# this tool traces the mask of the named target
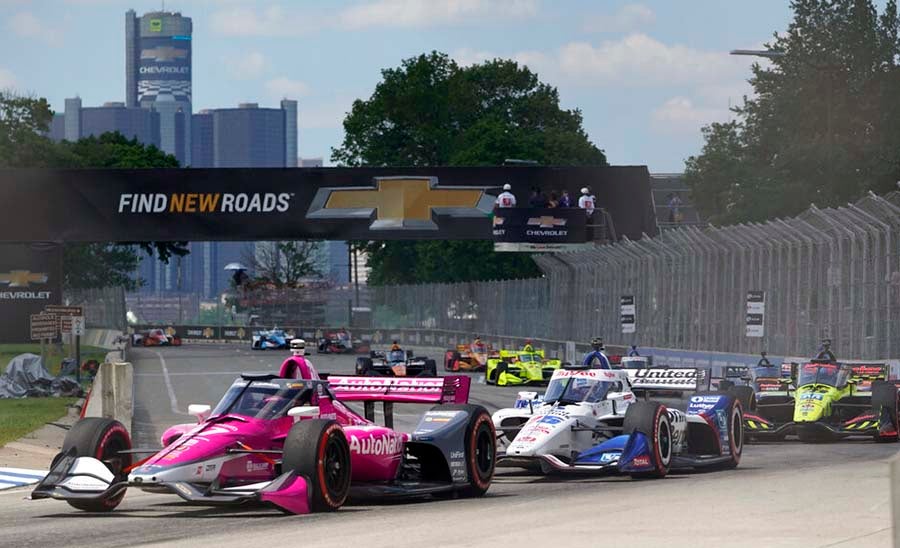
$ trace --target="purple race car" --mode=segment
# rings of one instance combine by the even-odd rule
[[[414,378],[331,377],[324,381],[301,356],[287,359],[278,375],[243,375],[236,380],[212,412],[209,405],[191,405],[189,410],[200,423],[172,426],[162,435],[163,448],[142,461],[132,463],[132,455],[151,451],[133,450],[128,432],[118,421],[89,417],[73,425],[46,478],[33,490],[32,499],[51,497],[67,501],[73,507],[88,511],[111,511],[120,504],[129,486],[152,492],[172,493],[190,502],[212,505],[268,504],[294,514],[336,510],[349,498],[444,494],[483,495],[492,484],[497,439],[489,414],[482,406],[468,405],[468,377]],[[394,402],[442,404],[425,413],[413,433],[396,432],[392,427]],[[383,402],[385,427],[374,424],[375,402]],[[364,417],[344,405],[347,401],[364,402]]]

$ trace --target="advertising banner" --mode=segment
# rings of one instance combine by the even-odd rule
[[[544,168],[538,167],[436,168],[410,168],[191,169],[99,170],[0,169],[0,190],[7,199],[0,203],[0,241],[222,241],[298,239],[363,240],[420,239],[453,240],[492,239],[492,207],[502,185],[509,182],[524,204],[531,187],[575,190],[589,181],[602,206],[610,211],[618,233],[638,240],[643,233],[656,234],[650,204],[649,175],[645,167],[590,167]],[[531,239],[584,241],[582,211],[557,209],[515,213]],[[565,220],[563,227],[555,219]]]
[[[39,244],[0,244],[0,342],[6,343],[25,342],[31,339],[30,323],[31,315],[41,314],[47,305],[58,305],[61,301],[63,273],[62,268],[62,247],[55,244]]]
[[[764,336],[765,293],[764,291],[748,291],[747,295],[746,310],[746,336],[758,338]]]
[[[505,208],[495,210],[492,223],[492,232],[495,242],[522,242],[548,244],[559,244],[582,243],[586,242],[586,215],[583,209],[572,208]]]

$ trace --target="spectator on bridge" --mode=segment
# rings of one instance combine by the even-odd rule
[[[590,193],[589,188],[585,187],[580,190],[582,195],[579,199],[578,203],[578,207],[585,210],[588,217],[591,217],[594,211],[595,207],[595,202],[594,198]]]
[[[532,191],[532,194],[529,200],[529,207],[536,208],[542,208],[547,207],[547,203],[548,201],[546,196],[540,188],[534,187]]]
[[[667,203],[669,210],[669,223],[677,223],[683,221],[683,216],[680,209],[683,203],[679,196],[674,193],[669,193]]]
[[[551,208],[555,208],[559,207],[559,205],[557,195],[555,192],[551,192],[550,195],[548,202],[546,207]]]
[[[573,207],[573,201],[567,190],[563,190],[561,196],[559,200],[558,206],[562,208],[569,208]]]
[[[515,196],[511,192],[511,184],[503,184],[503,191],[497,198],[494,205],[498,208],[512,208],[516,206],[516,200]]]

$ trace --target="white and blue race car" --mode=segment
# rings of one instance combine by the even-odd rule
[[[280,349],[289,349],[291,340],[294,336],[278,328],[274,328],[270,330],[263,330],[255,332],[252,336],[251,343],[251,350]]]
[[[686,411],[671,409],[656,401],[639,401],[632,390],[696,390],[698,374],[696,369],[649,369],[639,373],[621,370],[566,368],[555,372],[543,397],[531,392],[520,392],[514,408],[498,410],[492,418],[501,441],[508,441],[505,451],[498,453],[497,466],[522,468],[541,473],[619,473],[639,477],[663,477],[671,470],[706,468],[735,468],[740,461],[743,444],[742,406],[738,400],[728,394],[707,392],[690,395]]]

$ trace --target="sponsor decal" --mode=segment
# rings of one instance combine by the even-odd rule
[[[621,374],[617,372],[609,370],[594,369],[590,370],[564,370],[560,369],[554,373],[553,378],[565,378],[569,377],[584,378],[609,379],[614,380],[619,379]]]
[[[264,471],[269,469],[269,464],[265,462],[253,462],[248,460],[246,464],[246,472]]]
[[[217,465],[215,464],[207,464],[205,467],[205,471],[208,472],[215,472]]]
[[[0,285],[5,285],[10,288],[27,288],[34,284],[46,284],[49,278],[46,273],[33,273],[27,270],[13,270],[6,273],[0,273]],[[0,291],[0,299],[15,300],[50,300],[52,292],[48,291]]]
[[[607,463],[618,460],[622,454],[619,452],[610,452],[601,454],[600,463]]]
[[[824,396],[823,394],[819,393],[814,393],[806,392],[808,393],[801,394],[799,398],[801,400],[808,400],[812,399],[817,400],[823,400]]]
[[[692,396],[690,400],[691,403],[710,403],[714,404],[718,403],[722,398],[718,396]]]
[[[395,434],[389,434],[385,433],[377,437],[372,436],[363,438],[350,434],[349,444],[351,452],[363,455],[391,455],[399,453],[403,447],[403,437]]]
[[[190,67],[186,66],[142,66],[139,70],[140,74],[158,75],[159,74],[174,74],[185,75],[190,73]]]
[[[565,420],[563,418],[551,415],[548,415],[542,418],[540,422],[553,425],[559,424]]]
[[[433,215],[448,215],[454,217],[482,217],[492,211],[492,199],[485,194],[485,187],[440,186],[435,177],[375,177],[373,187],[342,187],[320,188],[317,192],[307,214],[308,219],[368,219],[375,215],[369,227],[372,230],[434,230],[438,228]]]
[[[195,213],[256,213],[285,212],[289,210],[294,193],[174,193],[170,194],[158,193],[122,193],[119,197],[118,214],[153,214],[172,213],[176,214]]]
[[[637,467],[645,467],[650,466],[650,459],[648,455],[641,455],[633,459],[632,464]]]

